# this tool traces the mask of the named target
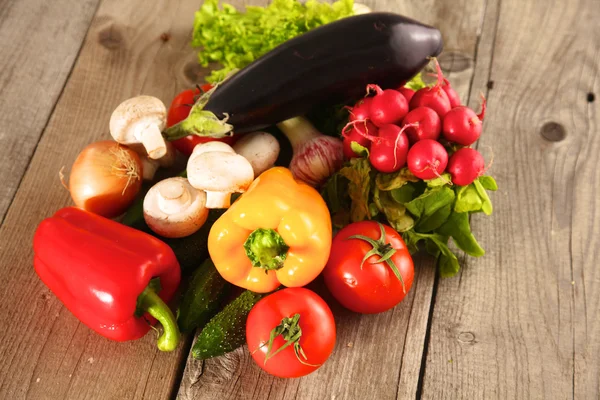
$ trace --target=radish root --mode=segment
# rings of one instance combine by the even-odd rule
[[[396,150],[397,150],[400,139],[402,134],[406,129],[410,127],[414,127],[418,126],[418,123],[414,123],[410,124],[407,124],[402,127],[394,143],[394,168],[396,168],[398,163]]]
[[[368,134],[368,130],[367,125],[368,120],[356,120],[347,123],[342,130],[342,136],[345,138],[349,137],[348,132],[349,127],[351,129],[355,127],[355,125],[360,124],[360,123],[364,124],[364,131],[366,132],[361,132],[361,131],[357,129],[357,133],[367,139],[373,142],[374,141],[378,141],[382,140],[379,137],[371,135]]]

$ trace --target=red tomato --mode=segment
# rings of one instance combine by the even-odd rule
[[[280,377],[300,377],[308,374],[319,368],[329,357],[335,345],[336,330],[332,312],[322,298],[315,293],[305,288],[287,288],[274,293],[260,300],[253,308],[249,314],[246,326],[246,335],[248,347],[254,360],[262,369],[271,374]],[[271,333],[275,328],[278,334],[272,342],[269,352],[269,343]],[[290,338],[301,331],[298,340],[287,340],[283,337]],[[282,349],[287,342],[291,342],[288,346]]]
[[[169,108],[167,118],[167,127],[174,125],[185,119],[189,114],[192,106],[195,102],[195,96],[200,95],[200,90],[198,88],[185,90],[178,94],[173,100]],[[194,148],[198,144],[214,141],[220,141],[231,145],[235,142],[236,138],[232,136],[218,139],[201,137],[194,135],[190,135],[183,138],[173,141],[174,147],[186,156],[190,156]],[[213,85],[207,84],[201,86],[201,91],[207,91],[211,89]]]
[[[333,240],[330,258],[323,272],[325,282],[332,295],[345,307],[353,311],[361,313],[379,313],[387,310],[395,306],[403,300],[412,286],[414,275],[413,261],[405,244],[400,235],[390,227],[373,221],[364,221],[351,224],[340,230]],[[386,262],[376,262],[384,255],[390,251],[394,252]],[[401,279],[396,275],[394,269],[398,272]],[[373,254],[372,249],[378,250]]]

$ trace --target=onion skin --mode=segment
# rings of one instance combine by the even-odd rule
[[[69,191],[76,206],[87,211],[109,218],[117,217],[124,212],[133,202],[141,187],[142,179],[142,166],[140,158],[136,152],[113,141],[99,141],[91,144],[84,148],[78,156],[72,167],[69,182]]]

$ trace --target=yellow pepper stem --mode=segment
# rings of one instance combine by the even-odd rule
[[[251,261],[254,267],[264,268],[266,272],[270,270],[277,270],[283,267],[289,248],[279,233],[273,229],[258,228],[251,233],[244,244],[244,248],[248,257]]]

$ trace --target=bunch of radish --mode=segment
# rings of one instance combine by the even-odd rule
[[[486,104],[482,96],[482,110],[480,114],[461,104],[459,96],[442,73],[440,66],[436,60],[437,84],[415,91],[405,87],[382,90],[378,85],[367,85],[367,92],[374,95],[360,100],[350,111],[349,124],[343,129],[344,153],[347,159],[359,156],[353,150],[352,141],[369,150],[369,161],[376,170],[383,173],[392,173],[406,166],[417,177],[424,180],[434,179],[446,172],[450,174],[453,183],[460,186],[467,186],[484,173],[485,165],[482,155],[476,150],[469,147],[477,141],[481,133]]]

